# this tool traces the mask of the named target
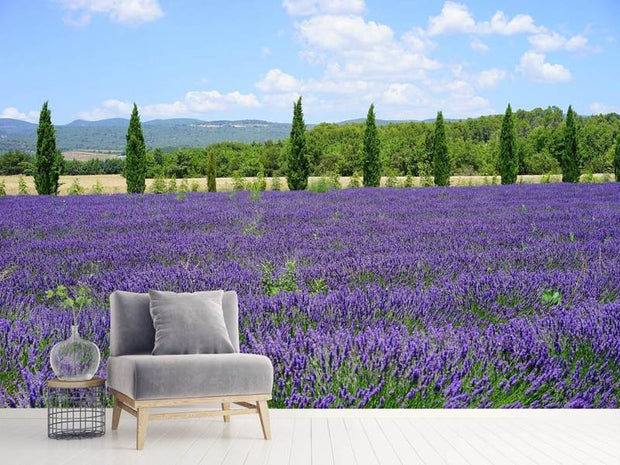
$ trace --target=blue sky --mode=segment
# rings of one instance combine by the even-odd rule
[[[0,5],[0,41],[4,45],[0,60],[0,116],[36,121],[42,102],[49,99],[54,123],[63,124],[78,118],[93,119],[129,116],[131,104],[137,102],[144,120],[178,117],[195,117],[209,120],[254,118],[289,122],[294,98],[303,95],[306,122],[337,121],[365,116],[369,103],[375,102],[379,119],[426,119],[443,109],[445,117],[456,118],[503,112],[507,101],[517,108],[573,105],[580,114],[620,111],[620,3],[616,0],[566,1],[548,0],[503,1],[317,0],[1,0]]]

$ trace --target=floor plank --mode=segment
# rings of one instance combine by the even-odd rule
[[[379,425],[377,419],[363,419],[362,424],[371,443],[371,445],[378,459],[381,464],[404,464],[398,456]]]
[[[410,421],[414,428],[418,430],[418,433],[421,433],[421,425],[423,424],[425,428],[424,431],[423,436],[433,449],[441,458],[443,462],[448,465],[461,465],[465,464],[470,465],[477,465],[470,462],[463,456],[461,452],[452,445],[449,436],[448,438],[441,435],[436,434],[436,432],[432,427],[429,419],[426,419],[422,422],[415,422]]]
[[[380,427],[390,444],[402,463],[414,465],[424,463],[416,449],[409,441],[402,431],[396,424],[393,419],[387,418],[377,419]]]
[[[273,442],[267,462],[270,465],[288,465],[290,462],[290,458],[292,446],[292,442],[295,420],[294,418],[278,420],[277,422],[272,420],[272,442]]]
[[[333,457],[334,465],[348,465],[356,463],[355,456],[351,442],[349,438],[346,426],[342,418],[329,418],[328,423],[333,453]]]
[[[61,441],[48,439],[44,413],[26,412],[21,419],[17,412],[10,412],[4,419],[0,411],[0,447],[3,463],[14,465],[82,465],[114,465],[118,464],[141,465],[273,465],[490,465],[620,465],[620,412],[608,411],[572,412],[477,412],[419,411],[292,410],[272,412],[272,440],[263,440],[257,416],[233,417],[230,423],[224,423],[220,418],[153,421],[149,423],[146,445],[143,451],[135,451],[135,419],[122,416],[118,431],[108,431],[104,437],[89,440]]]
[[[312,465],[333,465],[333,456],[331,440],[328,427],[328,420],[325,418],[313,418],[311,422],[311,445]],[[290,465],[295,465],[292,461]]]
[[[312,461],[312,441],[311,418],[295,418],[294,429],[293,434],[290,459],[289,463],[292,465],[311,465]]]
[[[361,423],[360,419],[354,418],[346,418],[344,421],[348,436],[354,452],[354,456],[358,465],[379,465],[379,461],[372,447],[371,447],[369,439]]]

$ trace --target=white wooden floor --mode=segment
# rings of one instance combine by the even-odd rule
[[[111,432],[108,425],[106,436],[95,439],[65,441],[51,440],[46,437],[46,412],[42,410],[0,410],[0,463],[13,465],[26,464],[125,465],[156,464],[262,465],[269,464],[314,465],[384,464],[389,465],[444,464],[542,464],[546,465],[597,464],[620,465],[620,410],[575,411],[561,410],[548,411],[396,410],[271,410],[273,440],[266,441],[262,439],[258,416],[235,416],[227,425],[220,418],[208,419],[150,421],[145,450],[135,451],[135,419],[123,413],[118,431]]]

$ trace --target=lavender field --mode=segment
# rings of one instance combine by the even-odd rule
[[[71,313],[47,301],[44,292],[59,285],[85,284],[92,290],[93,304],[80,317],[80,331],[108,354],[108,295],[115,289],[142,291],[152,288],[186,291],[220,288],[237,290],[240,297],[242,350],[269,355],[276,369],[273,407],[375,407],[394,408],[517,407],[620,407],[620,183],[599,185],[528,185],[411,189],[352,189],[325,194],[267,192],[257,201],[246,194],[188,194],[185,200],[170,195],[0,198],[0,407],[42,407],[45,380],[53,376],[48,361],[50,346],[69,335]],[[105,355],[100,374],[105,375]]]

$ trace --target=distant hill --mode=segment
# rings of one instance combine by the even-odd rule
[[[151,148],[180,147],[201,147],[217,142],[230,141],[247,142],[283,139],[289,136],[291,124],[254,120],[224,121],[206,121],[195,119],[178,118],[178,119],[155,120],[144,122],[143,127],[147,146]],[[77,120],[65,125],[56,125],[57,145],[61,151],[102,150],[122,151],[125,147],[125,139],[128,123],[128,119],[115,118],[96,121]],[[36,124],[17,120],[0,118],[0,152],[16,149],[33,152],[36,146]]]
[[[122,118],[112,118],[108,119],[100,120],[96,121],[76,120],[64,126],[65,127],[123,127],[127,127],[129,120]]]
[[[147,146],[151,148],[184,147],[203,147],[213,143],[228,141],[245,142],[257,142],[282,139],[289,137],[291,124],[256,120],[245,120],[231,121],[225,120],[209,121],[187,118],[159,119],[143,122],[143,128]],[[75,120],[65,125],[56,125],[57,145],[61,151],[123,151],[125,147],[125,137],[129,120],[122,118],[112,118],[96,121]],[[31,152],[35,151],[37,125],[19,120],[0,118],[0,152],[16,149]],[[377,125],[385,125],[395,123],[405,123],[413,120],[376,120]],[[363,124],[365,118],[343,121],[335,124]],[[433,118],[424,122],[433,122]],[[315,125],[308,125],[309,129]]]

